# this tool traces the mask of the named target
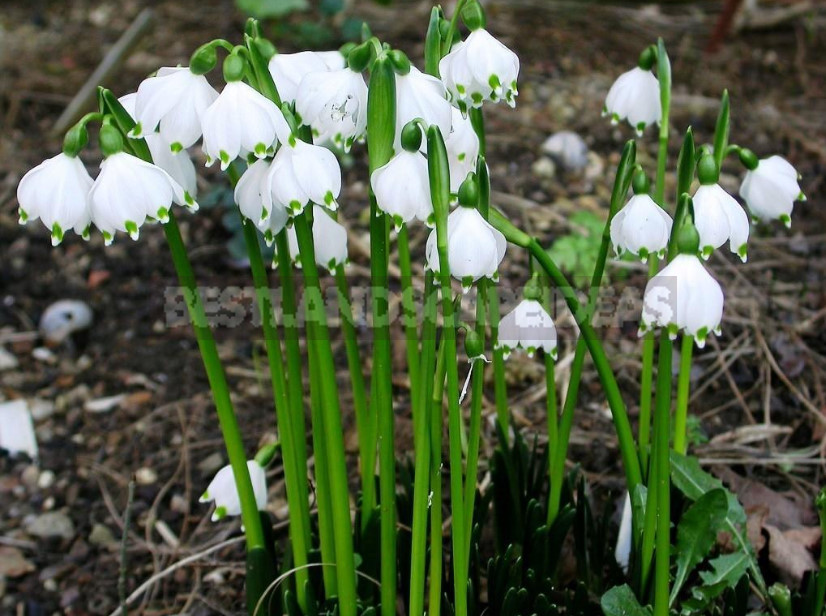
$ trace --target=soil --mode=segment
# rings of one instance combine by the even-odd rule
[[[121,237],[108,249],[97,236],[87,244],[73,237],[54,249],[40,223],[18,226],[15,189],[25,171],[60,150],[61,137],[51,133],[57,119],[108,50],[143,8],[152,7],[155,24],[105,85],[121,95],[158,67],[185,63],[193,48],[215,37],[240,40],[245,18],[230,0],[23,2],[5,1],[0,20],[0,343],[20,364],[0,373],[0,400],[26,399],[41,411],[36,422],[40,461],[0,454],[0,549],[6,570],[0,573],[0,614],[109,614],[119,605],[120,539],[127,519],[125,594],[162,572],[131,604],[132,614],[238,613],[244,566],[237,522],[209,523],[209,508],[196,500],[225,457],[195,339],[188,325],[170,324],[167,297],[178,286],[161,229],[146,227],[137,243]],[[671,54],[675,88],[671,142],[675,149],[689,124],[701,143],[710,139],[722,90],[728,87],[732,102],[732,140],[764,156],[781,153],[799,169],[808,202],[796,206],[792,230],[769,224],[754,228],[746,265],[720,250],[709,263],[727,292],[723,336],[696,354],[692,411],[699,419],[694,451],[710,469],[727,469],[798,505],[801,526],[813,525],[810,503],[822,479],[826,410],[824,387],[826,236],[822,193],[826,155],[826,41],[822,11],[780,23],[770,29],[726,35],[717,55],[703,54],[720,10],[707,2],[636,6],[519,0],[488,5],[489,27],[521,57],[520,93],[515,111],[502,106],[487,111],[491,176],[501,208],[548,243],[583,231],[571,216],[584,210],[604,218],[615,164],[630,130],[599,118],[605,93],[614,77],[633,66],[640,50],[662,35]],[[234,296],[232,306],[246,315],[236,327],[218,327],[217,334],[249,451],[275,438],[270,390],[251,298]],[[569,455],[605,500],[621,497],[622,471],[611,422],[595,376],[587,373]],[[181,214],[181,225],[200,284],[221,289],[250,287],[250,274],[229,253],[224,207],[205,207],[197,215]],[[366,19],[375,34],[408,52],[417,64],[430,3],[394,1],[388,8],[360,0],[346,8],[346,16]],[[509,363],[511,406],[517,425],[527,433],[544,432],[544,382],[537,361],[514,355]],[[354,286],[367,280],[364,152],[356,148],[346,174],[343,215],[352,230],[350,275]],[[94,311],[94,325],[65,343],[49,348],[37,335],[37,321],[51,302],[67,298],[84,300]],[[636,322],[604,325],[608,348],[632,415],[637,413],[639,362]],[[542,173],[541,143],[558,130],[576,131],[592,151],[585,174]],[[268,26],[282,51],[298,50],[326,35],[334,48],[344,15],[309,30],[319,16],[311,11]],[[412,451],[403,338],[398,331],[396,388],[399,452]],[[645,269],[623,261],[608,268],[618,294],[643,288]],[[527,278],[526,256],[511,250],[502,271],[502,289],[515,289]],[[575,335],[570,317],[560,309],[560,382],[565,384]],[[51,511],[72,523],[63,537],[39,538],[30,532],[36,520]],[[224,181],[213,168],[200,173],[200,200],[228,203]],[[287,513],[280,467],[270,471],[270,509],[280,530]],[[651,129],[639,143],[641,161],[652,170],[657,141]],[[354,438],[346,374],[341,374],[348,446],[353,450]],[[723,186],[736,192],[741,171],[734,162],[723,170]],[[228,540],[226,544],[171,571],[166,568]],[[423,253],[424,231],[413,233],[414,253]],[[491,423],[486,423],[486,452],[496,442]],[[91,170],[99,159],[92,147],[85,156]],[[137,485],[128,507],[128,485],[134,475]],[[101,411],[101,398],[123,396]],[[489,387],[485,412],[492,413],[492,391]],[[345,369],[343,348],[336,355]]]

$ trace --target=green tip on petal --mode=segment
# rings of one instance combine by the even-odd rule
[[[481,106],[483,102],[483,98],[480,92],[475,92],[471,94],[471,100],[474,106]]]
[[[160,222],[164,223],[168,222],[169,218],[169,210],[165,207],[160,207],[157,212],[157,217]]]
[[[29,219],[28,215],[23,208],[18,208],[19,220],[19,224],[26,224]]]
[[[397,233],[401,230],[404,224],[404,222],[403,218],[399,215],[393,215],[392,219],[394,224],[394,228]]]
[[[229,154],[225,151],[220,149],[219,154],[219,158],[223,166],[224,165],[229,165],[230,161],[230,159]]]
[[[803,202],[807,201],[807,198],[805,194],[801,191],[797,197],[797,201]]]
[[[647,263],[648,259],[650,255],[649,251],[645,248],[643,247],[639,249],[639,251],[638,256],[642,262],[643,263]]]
[[[304,207],[301,203],[296,200],[294,200],[290,202],[290,207],[294,214],[298,214],[302,212]]]
[[[136,223],[132,221],[126,221],[124,226],[131,239],[135,240],[139,240],[139,231],[138,227]]]
[[[740,260],[745,263],[747,260],[747,246],[748,245],[744,244],[738,248],[737,251],[738,256],[742,259]]]
[[[207,502],[211,500],[212,500],[209,494],[208,490],[207,490],[199,497],[199,502]]]
[[[713,252],[714,248],[712,246],[708,245],[708,246],[703,247],[701,251],[701,256],[704,260],[708,260]]]
[[[170,144],[170,150],[174,153],[178,153],[182,151],[183,147],[181,143],[179,142],[174,142]]]
[[[667,333],[672,340],[676,339],[679,331],[679,327],[674,323],[669,323],[666,328]]]
[[[324,203],[331,209],[336,209],[333,204],[335,203],[335,199],[331,191],[327,191],[324,196]]]
[[[143,135],[142,125],[139,121],[128,133],[128,137],[135,139],[140,139]]]
[[[267,148],[265,144],[260,142],[255,145],[254,151],[256,155],[256,156],[260,158],[265,156],[266,154]]]
[[[635,127],[636,132],[638,136],[642,136],[646,127],[646,123],[640,122]]]
[[[52,225],[51,234],[52,245],[57,246],[63,240],[64,234],[63,230],[57,222]]]
[[[295,136],[291,134],[288,139],[288,143],[290,147],[295,147],[297,143]]]
[[[218,506],[213,513],[212,518],[213,522],[219,521],[227,516],[227,509],[223,506]]]
[[[790,228],[791,226],[791,219],[790,215],[786,214],[781,214],[783,215],[779,216],[779,220],[783,223],[786,228]]]
[[[106,231],[102,231],[102,238],[103,236],[105,246],[109,246],[113,243],[113,239],[114,239],[112,234]]]
[[[89,241],[90,237],[90,235],[91,225],[87,225],[83,230],[81,234],[82,239],[85,241]]]

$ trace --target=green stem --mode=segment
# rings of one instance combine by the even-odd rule
[[[481,433],[483,393],[485,363],[482,359],[469,358],[473,370],[471,388],[471,410],[469,426],[466,466],[466,477],[464,487],[464,503],[467,534],[465,538],[465,548],[469,560],[471,538],[473,531],[473,518],[477,485],[478,462]],[[477,283],[476,320],[476,333],[483,349],[485,348],[487,293],[489,282],[486,278],[482,278]]]
[[[261,253],[257,232],[252,222],[246,219],[243,222],[243,230],[258,302],[273,389],[276,417],[279,428],[287,496],[289,501],[290,543],[295,568],[296,598],[302,609],[306,609],[306,584],[309,578],[306,566],[310,547],[309,508],[307,499],[302,497],[301,485],[306,483],[306,473],[302,475],[295,442],[295,432],[289,407],[280,337],[277,329],[267,273]]]
[[[293,218],[299,248],[305,285],[307,320],[309,343],[313,345],[317,356],[323,404],[323,428],[328,459],[329,485],[333,517],[339,609],[342,616],[355,616],[357,609],[356,581],[346,459],[344,447],[341,414],[337,388],[335,363],[333,358],[316,261],[311,228],[306,214]]]
[[[431,487],[430,508],[430,524],[431,528],[430,551],[430,581],[428,611],[428,616],[439,616],[441,605],[442,571],[443,561],[442,508],[442,462],[443,400],[446,371],[445,352],[444,339],[440,345],[434,379],[433,393],[429,407],[429,413],[431,448],[430,483]]]
[[[338,301],[349,371],[350,372],[356,423],[359,442],[359,455],[362,490],[361,509],[362,531],[368,522],[371,513],[375,507],[375,484],[374,479],[375,447],[369,446],[373,442],[370,427],[370,421],[365,384],[351,304],[349,287],[343,265],[338,265],[334,273],[338,292]]]
[[[308,469],[307,438],[302,371],[302,357],[299,341],[298,312],[293,275],[293,266],[286,229],[284,229],[275,236],[278,269],[281,285],[281,298],[282,322],[287,360],[287,391],[292,425],[294,429],[294,438],[299,471],[305,478],[300,484],[302,502],[309,502]]]
[[[449,25],[448,31],[443,42],[442,49],[442,56],[446,55],[450,52],[455,34],[457,30],[458,22],[458,18],[464,5],[467,0],[458,0]]]
[[[180,284],[184,288],[186,302],[212,393],[222,433],[237,489],[242,510],[241,516],[248,550],[265,547],[264,534],[247,466],[247,459],[237,419],[235,415],[226,378],[212,332],[209,326],[190,262],[174,214],[170,211],[169,220],[163,227]]]
[[[425,579],[427,551],[428,500],[432,475],[431,468],[431,449],[430,418],[434,385],[432,378],[423,378],[424,390],[418,395],[418,405],[413,408],[415,461],[410,578],[409,614],[424,614]],[[436,342],[435,337],[437,304],[432,271],[425,274],[425,294],[424,317],[422,338],[421,375],[433,375],[436,362]]]
[[[630,423],[620,390],[602,345],[590,322],[590,315],[587,310],[583,311],[569,282],[536,239],[531,238],[527,245],[532,255],[561,292],[581,331],[580,340],[583,340],[589,351],[602,384],[611,410],[626,475],[629,492],[633,493],[634,489],[642,481],[640,467]]]
[[[415,409],[419,408],[420,381],[419,376],[419,341],[417,327],[417,318],[416,305],[414,299],[412,281],[412,273],[409,243],[409,237],[407,225],[403,225],[397,233],[399,266],[401,274],[401,286],[402,296],[401,301],[406,339],[406,353],[410,386],[411,408]]]
[[[692,336],[682,335],[680,367],[678,377],[674,434],[674,451],[685,456],[687,449],[687,421],[691,370],[694,341]]]
[[[656,493],[657,519],[655,549],[654,616],[669,616],[670,555],[671,542],[670,537],[670,461],[669,450],[672,376],[671,372],[672,354],[672,344],[667,332],[663,332],[660,337],[655,404],[654,437],[655,441]]]
[[[335,567],[328,565],[336,562],[335,530],[333,520],[334,516],[330,496],[329,464],[325,440],[323,385],[318,364],[318,354],[313,344],[308,344],[308,354],[310,378],[310,402],[315,475],[315,496],[318,514],[318,525],[319,543],[322,563],[327,564],[321,568],[327,598],[338,595],[338,585]]]

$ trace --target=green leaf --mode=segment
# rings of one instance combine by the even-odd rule
[[[283,17],[293,12],[307,10],[309,7],[307,0],[236,0],[236,4],[241,11],[251,16],[259,19]]]
[[[650,611],[646,608],[642,607],[630,587],[627,585],[613,587],[603,594],[600,603],[605,616],[650,616]]]
[[[707,602],[717,597],[728,588],[734,588],[737,583],[746,572],[749,566],[749,555],[742,552],[738,552],[730,554],[723,555],[709,561],[709,565],[713,568],[709,571],[702,571],[700,575],[703,585],[694,589],[695,596]]]
[[[669,601],[669,605],[673,605],[687,577],[709,552],[714,544],[717,532],[723,526],[728,508],[728,503],[725,491],[721,489],[716,489],[708,492],[699,498],[683,515],[679,523],[677,531],[677,570]]]

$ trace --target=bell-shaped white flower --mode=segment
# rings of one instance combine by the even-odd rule
[[[755,156],[755,161],[746,174],[739,191],[746,203],[753,217],[760,220],[780,220],[789,228],[791,224],[791,216],[795,200],[805,202],[806,198],[798,183],[799,175],[792,165],[782,157],[775,155],[757,162]]]
[[[315,258],[317,265],[332,271],[339,265],[343,265],[348,261],[347,232],[345,227],[335,220],[325,208],[313,205],[313,221],[312,230],[315,253]]]
[[[603,114],[611,116],[611,121],[615,124],[622,120],[627,120],[640,136],[647,125],[660,122],[662,111],[661,107],[659,82],[652,72],[639,67],[635,68],[621,75],[612,85],[606,98]]]
[[[137,124],[129,136],[139,138],[152,133],[157,129],[173,150],[179,150],[191,147],[202,135],[202,121],[206,110],[217,98],[218,94],[210,85],[204,75],[196,75],[187,67],[164,67],[159,70],[156,75],[144,80],[138,88],[134,114]]]
[[[426,158],[417,150],[413,152],[402,149],[398,154],[394,155],[388,163],[374,170],[371,176],[371,185],[376,198],[378,208],[392,217],[397,230],[415,218],[424,222],[431,222],[433,212],[427,163]]]
[[[211,518],[213,522],[218,521],[228,516],[241,516],[241,505],[237,489],[235,478],[230,465],[226,465],[218,471],[198,501],[202,503],[214,501],[215,509]],[[247,465],[257,506],[259,511],[265,510],[267,502],[267,487],[265,470],[254,460],[248,460]]]
[[[702,348],[709,333],[714,332],[719,334],[722,317],[724,299],[722,290],[719,284],[708,272],[699,257],[693,254],[679,254],[648,283],[644,293],[640,333],[656,327],[666,327],[672,340],[680,330],[695,338],[696,344]]]
[[[415,66],[411,66],[409,72],[404,75],[396,75],[396,122],[395,145],[396,151],[400,151],[400,142],[401,132],[405,125],[413,120],[420,118],[426,126],[437,125],[444,136],[448,135],[451,129],[452,121],[452,107],[447,98],[447,93],[444,84],[433,76],[421,72]],[[423,142],[421,148],[425,147]]]
[[[310,72],[304,76],[297,87],[296,110],[304,124],[311,126],[318,143],[330,141],[347,152],[354,142],[364,136],[367,123],[367,98],[368,90],[362,75],[348,68],[325,72]]]
[[[222,170],[226,169],[232,161],[239,157],[245,158],[250,152],[258,158],[264,158],[269,154],[276,143],[286,141],[290,135],[290,129],[280,109],[271,101],[242,81],[229,81],[218,97],[205,111],[203,117],[203,149],[207,156],[207,166],[211,165],[215,160],[220,160]]]
[[[626,251],[638,256],[645,263],[649,255],[654,254],[663,255],[667,247],[672,227],[672,221],[669,215],[647,194],[636,194],[629,201],[612,219],[610,229],[611,240],[617,256]]]
[[[335,210],[338,206],[337,201],[341,188],[341,171],[335,155],[326,148],[291,138],[278,151],[269,170],[263,194],[264,200],[264,208],[269,212],[279,206],[294,214],[299,214],[309,202]]]
[[[718,184],[702,184],[694,194],[693,199],[695,224],[700,237],[700,248],[703,258],[707,259],[715,249],[721,246],[728,240],[731,252],[739,255],[744,263],[747,258],[747,243],[750,229],[748,217],[739,203]]]
[[[155,132],[143,134],[142,136],[146,142],[152,156],[153,163],[166,171],[193,197],[197,197],[197,174],[194,164],[187,151],[169,143],[162,134]],[[123,96],[118,99],[122,106],[136,120],[136,109],[137,93],[132,93]]]
[[[454,107],[452,114],[452,127],[450,132],[445,138],[445,144],[448,157],[450,176],[450,193],[457,193],[463,181],[467,178],[468,174],[475,171],[480,148],[479,139],[468,117],[463,117],[460,111]]]
[[[556,359],[557,353],[557,332],[552,318],[538,300],[525,298],[519,303],[516,308],[501,319],[499,325],[497,347],[504,349],[505,356],[509,355],[511,351],[520,348],[526,351],[530,358],[539,348]]]
[[[496,102],[503,100],[511,107],[515,106],[515,98],[518,93],[517,82],[520,65],[518,56],[484,29],[480,28],[470,33],[465,41],[459,43],[440,61],[439,71],[453,102],[465,114],[469,106],[480,107],[485,100]]]
[[[17,189],[17,197],[19,208],[19,219],[21,224],[40,218],[44,225],[50,230],[53,245],[59,244],[62,240],[65,232],[70,229],[87,239],[91,217],[89,208],[88,193],[94,183],[80,158],[62,153],[46,160],[26,173],[21,180]]]
[[[267,65],[282,101],[290,103],[296,101],[299,84],[306,75],[315,72],[325,73],[331,70],[321,53],[310,51],[304,51],[296,53],[274,55]],[[335,52],[341,60],[342,65],[344,60],[340,53]]]
[[[112,127],[104,126],[101,130],[101,146],[105,156],[100,166],[100,172],[89,193],[90,211],[92,221],[101,232],[107,245],[112,243],[116,231],[127,232],[134,240],[138,239],[139,229],[148,217],[156,218],[162,222],[166,222],[172,204],[185,205],[194,210],[198,207],[190,195],[165,171],[159,167],[119,150],[120,138]]]
[[[507,242],[503,234],[487,222],[474,207],[459,206],[447,218],[447,241],[448,263],[451,275],[461,281],[465,292],[469,289],[472,283],[482,277],[486,277],[496,280],[498,276],[497,269],[505,254]],[[438,272],[440,268],[437,240],[437,231],[433,229],[426,243],[426,256],[427,266],[431,271]]]
[[[263,192],[270,167],[270,161],[263,159],[259,159],[250,165],[237,182],[234,192],[234,199],[239,208],[241,214],[260,227],[268,219],[270,212],[264,204]]]

